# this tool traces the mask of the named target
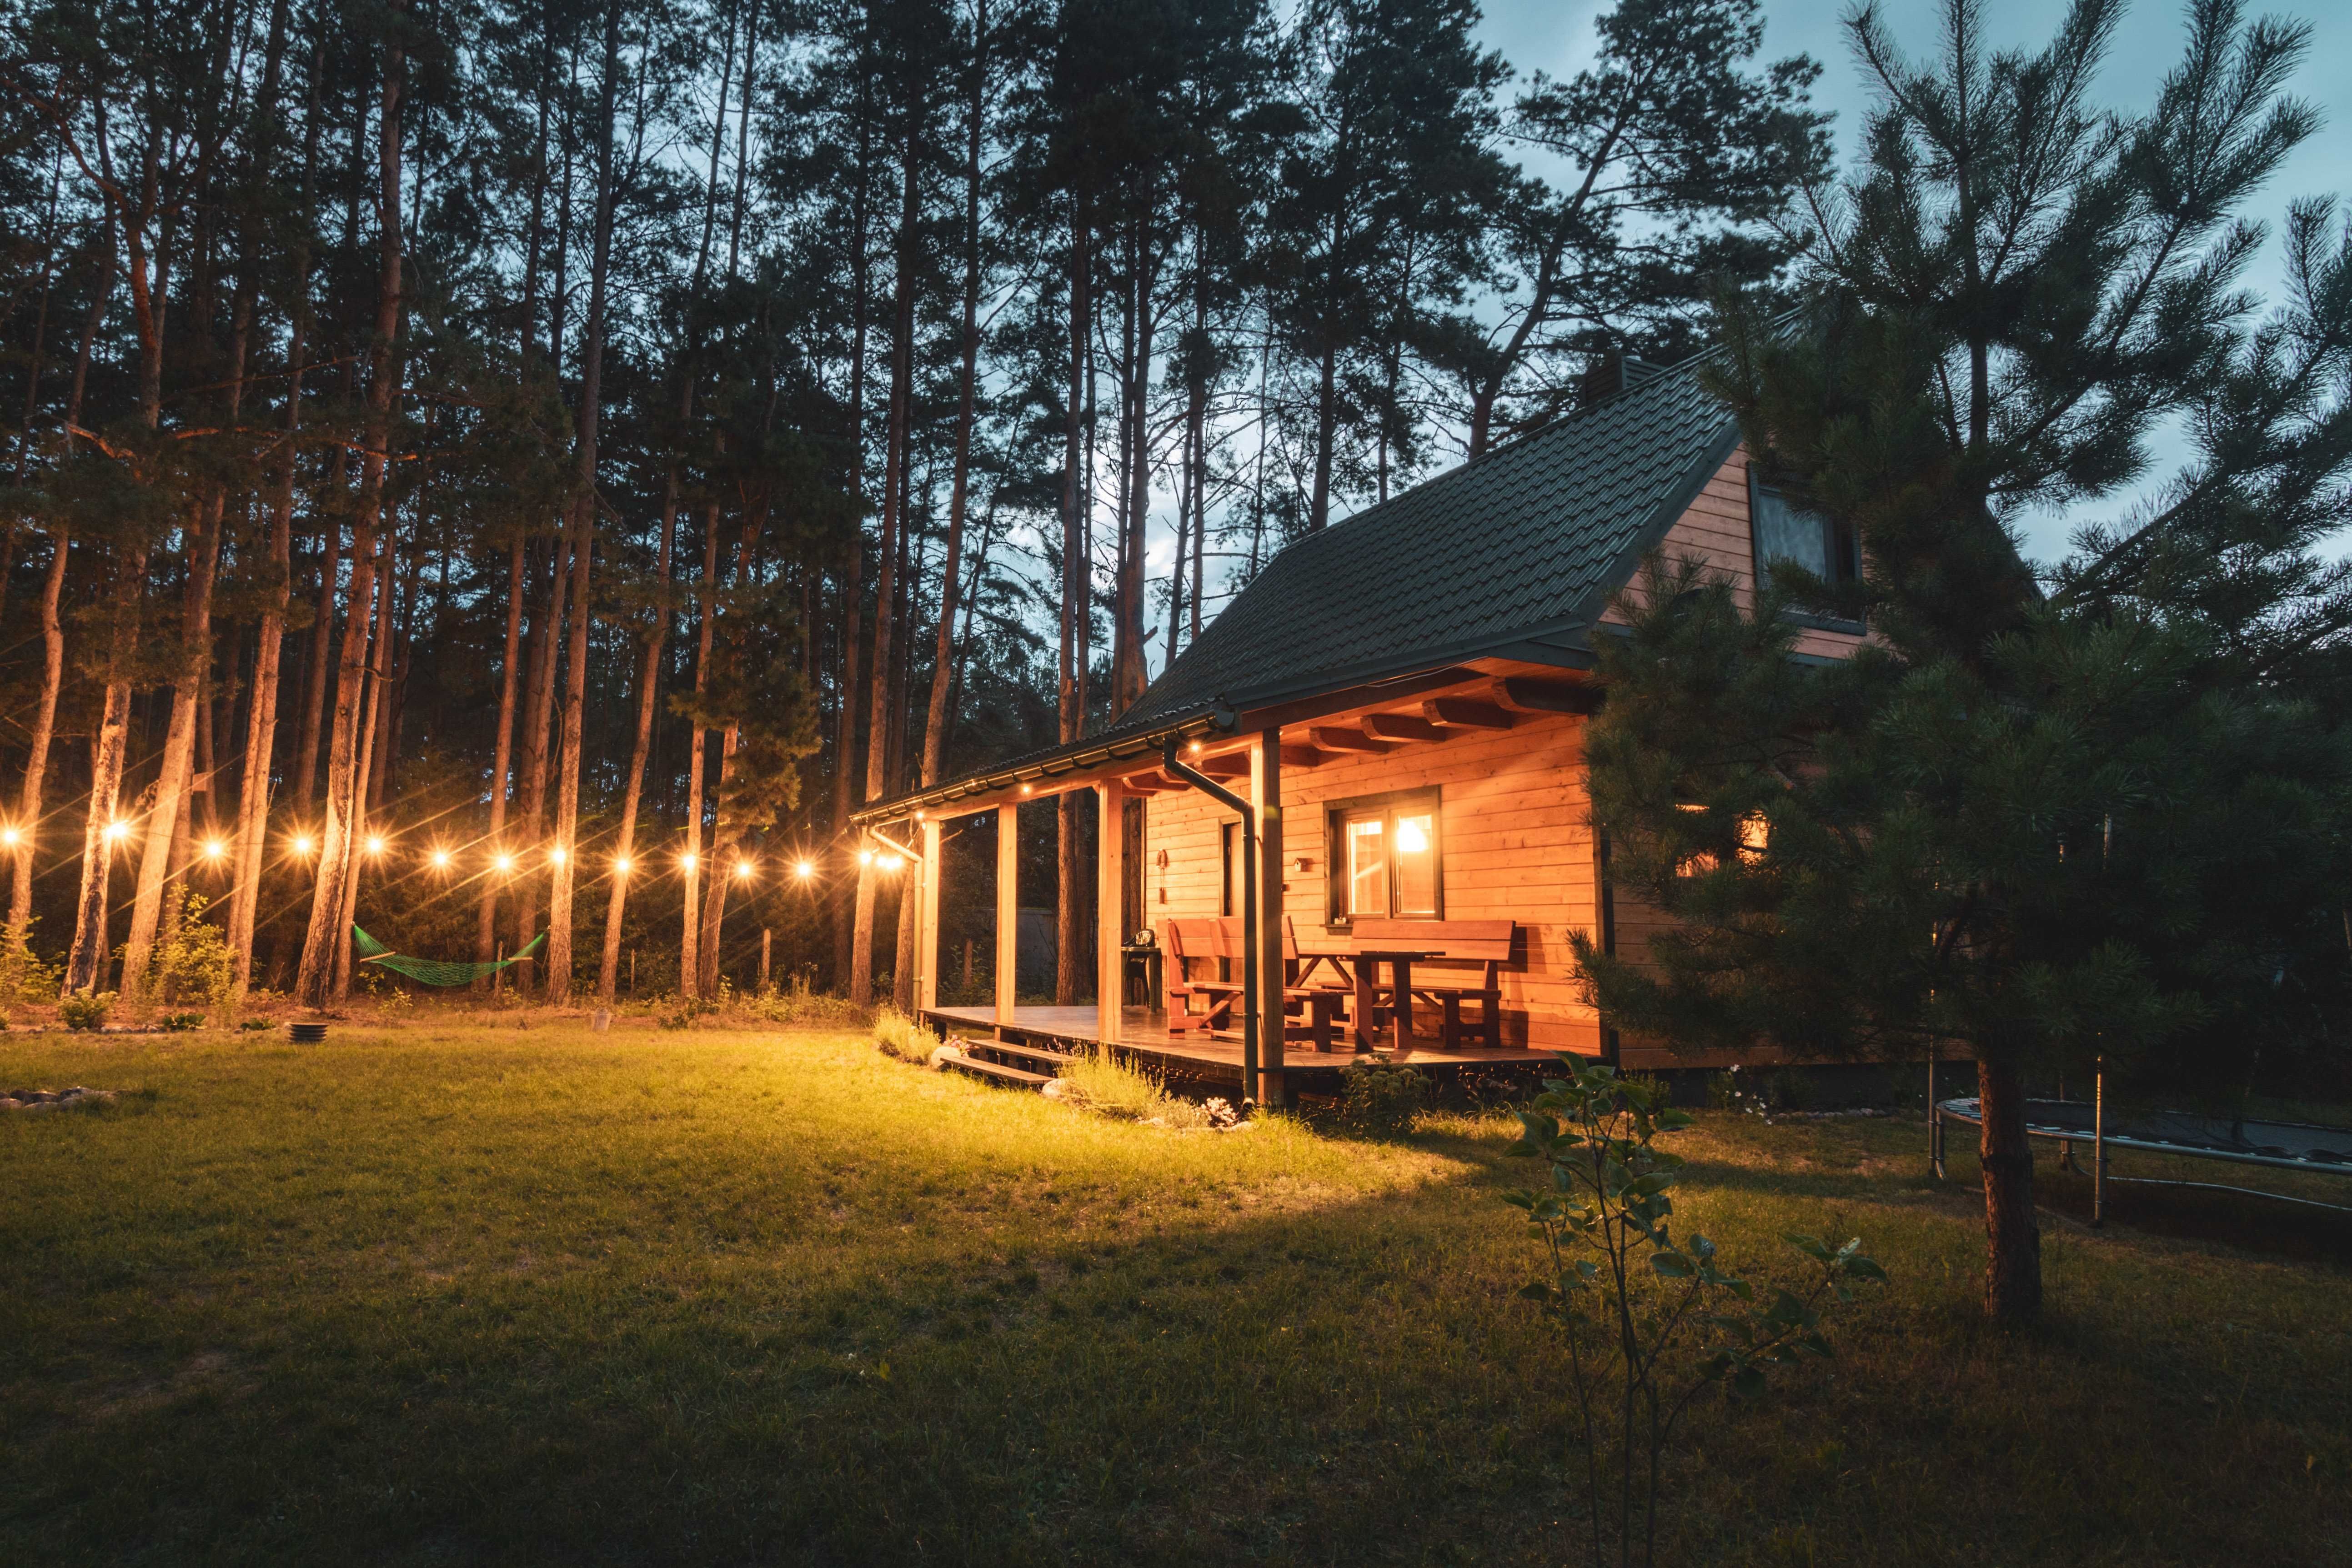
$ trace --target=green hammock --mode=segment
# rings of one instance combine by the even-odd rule
[[[352,927],[354,949],[361,963],[373,963],[428,985],[443,987],[463,984],[496,973],[531,956],[546,940],[543,932],[513,956],[496,963],[458,963],[427,960],[397,953],[381,944],[355,924]]]

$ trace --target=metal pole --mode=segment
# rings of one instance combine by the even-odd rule
[[[1243,824],[1242,846],[1244,852],[1244,910],[1245,957],[1244,967],[1243,1101],[1245,1106],[1255,1104],[1258,1086],[1260,1048],[1258,1016],[1261,979],[1256,960],[1258,921],[1256,888],[1257,832],[1256,812],[1251,804],[1181,760],[1175,738],[1163,741],[1163,770],[1240,814]]]
[[[2107,1172],[2107,1161],[2104,1146],[2104,1056],[2097,1058],[2095,1079],[2094,1159],[2094,1211],[2092,1225],[2095,1229],[2104,1226],[2104,1193]]]

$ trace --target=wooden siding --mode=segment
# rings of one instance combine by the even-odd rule
[[[1598,1019],[1580,997],[1570,973],[1569,931],[1598,930],[1593,843],[1583,782],[1582,718],[1569,715],[1523,715],[1510,731],[1461,731],[1442,741],[1403,744],[1383,754],[1343,754],[1311,769],[1286,768],[1283,773],[1285,908],[1305,946],[1328,936],[1326,813],[1330,803],[1388,792],[1434,788],[1439,792],[1444,916],[1450,920],[1511,919],[1522,926],[1523,962],[1503,971],[1504,1038],[1509,1045],[1596,1054],[1601,1046]],[[1153,923],[1216,914],[1221,868],[1218,825],[1231,816],[1203,795],[1187,792],[1155,795],[1147,805],[1146,900]],[[1417,704],[1363,710],[1420,713]]]
[[[1748,458],[1742,447],[1710,478],[1683,516],[1666,532],[1660,547],[1668,560],[1696,559],[1732,580],[1736,598],[1744,608],[1752,603],[1756,574],[1749,515]],[[1862,640],[1855,635],[1809,629],[1801,634],[1796,646],[1799,652],[1843,658]],[[1622,623],[1622,618],[1612,610],[1603,612],[1602,620]]]

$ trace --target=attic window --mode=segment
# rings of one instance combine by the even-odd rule
[[[1752,546],[1759,581],[1768,578],[1775,563],[1786,561],[1834,585],[1854,582],[1860,575],[1859,550],[1853,530],[1799,506],[1780,489],[1758,479],[1750,469]],[[1859,635],[1864,628],[1859,622],[1789,610],[1790,618],[1818,628]]]

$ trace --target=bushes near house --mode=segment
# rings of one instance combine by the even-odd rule
[[[1197,1102],[1169,1093],[1163,1078],[1097,1050],[1075,1058],[1058,1070],[1062,1099],[1114,1119],[1157,1124],[1182,1130],[1202,1130],[1232,1125],[1235,1118],[1225,1101]]]
[[[1412,1067],[1364,1058],[1352,1063],[1341,1072],[1342,1091],[1339,1120],[1343,1127],[1359,1136],[1385,1139],[1402,1137],[1412,1131],[1428,1102],[1429,1084],[1424,1075]]]
[[[940,1037],[921,1024],[893,1008],[886,1007],[876,1016],[872,1032],[877,1045],[885,1053],[918,1065],[928,1065],[932,1056],[943,1045]]]
[[[58,1017],[68,1030],[88,1031],[102,1027],[116,998],[116,993],[104,992],[92,994],[69,994],[61,999],[58,1005]]]

